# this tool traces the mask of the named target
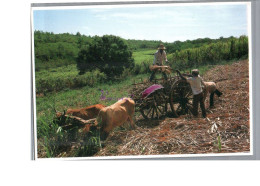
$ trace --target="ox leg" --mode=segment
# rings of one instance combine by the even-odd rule
[[[100,139],[101,141],[105,141],[107,138],[109,134],[108,132],[104,131],[100,133]]]
[[[213,108],[214,106],[214,92],[210,94],[210,108]]]
[[[129,119],[131,126],[132,129],[135,129],[135,125],[133,120],[131,116],[130,115]]]

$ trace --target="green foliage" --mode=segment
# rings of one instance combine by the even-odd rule
[[[35,53],[36,89],[37,93],[44,93],[79,88],[85,86],[91,87],[103,82],[110,82],[112,78],[116,75],[118,80],[122,80],[131,75],[145,74],[150,73],[149,67],[152,63],[155,52],[161,41],[124,40],[115,36],[95,37],[82,36],[79,32],[75,35],[69,34],[56,34],[45,32],[35,31]],[[194,40],[192,41],[188,40],[183,42],[179,41],[172,43],[165,43],[168,61],[170,66],[174,69],[178,69],[182,70],[187,69],[197,68],[201,66],[218,64],[223,61],[228,61],[241,58],[246,59],[248,56],[248,40],[247,36],[242,36],[238,38],[233,37],[227,38],[211,39],[207,38]],[[86,73],[80,76],[76,67],[76,59],[79,58],[78,68],[83,65]],[[111,55],[117,55],[118,52],[120,57],[116,59],[111,59]],[[86,63],[87,59],[97,60],[98,62]],[[117,59],[124,60],[122,64],[114,63]],[[127,48],[127,52],[120,52],[120,48]],[[131,62],[126,63],[127,59],[122,56],[128,56]],[[131,57],[131,53],[129,49],[136,48]],[[87,50],[93,49],[91,56]],[[131,58],[134,58],[134,66]],[[106,60],[109,63],[102,63]],[[97,67],[100,69],[93,71]]]
[[[62,34],[56,34],[47,32],[35,31],[34,33],[34,37],[35,65],[35,70],[38,71],[44,69],[46,70],[52,68],[64,66],[77,63],[75,61],[79,51],[81,47],[85,47],[92,41],[92,37],[84,36],[79,33],[75,35],[69,34],[68,33]]]
[[[91,130],[86,136],[85,135],[82,144],[81,142],[80,148],[76,151],[74,156],[79,157],[83,157],[92,156],[100,150],[101,146],[100,134],[100,130],[96,129]]]
[[[84,74],[86,71],[90,71],[95,69],[99,69],[100,71],[105,73],[110,80],[117,76],[120,76],[125,68],[133,68],[134,64],[134,61],[132,57],[132,52],[128,48],[127,44],[119,37],[114,36],[110,35],[106,35],[102,37],[95,36],[93,41],[87,48],[81,49],[76,60],[77,62],[77,67],[80,72],[80,74]]]
[[[218,151],[221,152],[222,147],[221,142],[221,137],[219,135],[217,138],[218,147]]]
[[[148,40],[150,41],[146,40],[135,40],[127,39],[129,40],[125,40],[128,45],[130,49],[130,50],[135,51],[146,50],[153,49],[151,50],[156,50],[158,47],[162,42],[160,41]]]
[[[169,60],[171,65],[174,69],[178,69],[182,70],[187,69],[196,68],[200,66],[207,65],[215,65],[222,61],[226,61],[236,59],[244,58],[248,56],[248,40],[246,36],[242,36],[238,38],[236,38],[232,37],[228,39],[222,39],[221,41],[209,43],[197,48],[192,48],[186,49],[179,51],[177,51],[171,55],[170,56]]]
[[[106,75],[98,70],[95,70],[91,72],[88,72],[83,75],[78,75],[78,72],[76,68],[76,65],[68,65],[70,66],[56,68],[52,71],[43,70],[39,72],[36,73],[36,92],[37,94],[42,93],[46,93],[55,91],[56,92],[58,91],[79,88],[84,86],[88,86],[92,87],[97,84],[105,81],[106,77]]]
[[[63,156],[63,153],[67,151],[67,152],[71,150],[72,144],[78,144],[78,149],[74,150],[74,154],[68,154],[64,156],[91,156],[95,154],[101,147],[100,138],[100,131],[96,129],[92,131],[86,135],[82,134],[82,133],[77,126],[70,129],[64,130],[58,124],[59,120],[53,116],[56,114],[52,111],[51,114],[48,118],[42,117],[37,121],[37,127],[38,147],[41,152],[41,156],[49,158],[60,156]],[[65,118],[64,123],[65,120],[69,120],[69,118]]]
[[[147,61],[152,62],[154,53],[157,49],[161,41],[133,40],[126,40],[119,38],[120,42],[115,41],[116,36],[93,37],[82,35],[79,32],[75,35],[67,33],[61,34],[57,34],[46,32],[36,31],[34,32],[35,58],[35,71],[47,70],[52,68],[66,66],[72,64],[77,64],[76,59],[78,59],[78,69],[92,69],[97,67],[109,77],[114,75],[123,71],[125,63],[126,63],[124,57],[120,60],[125,62],[118,65],[115,61],[119,59],[109,59],[116,54],[121,57],[131,56],[130,51],[134,51],[133,56],[135,60],[135,64],[141,64]],[[232,37],[226,38],[220,37],[219,39],[201,38],[195,40],[177,41],[170,43],[165,42],[166,50],[172,66],[182,69],[195,67],[204,64],[215,64],[219,61],[243,58],[247,58],[248,54],[248,36],[241,36],[238,38]],[[138,65],[132,72],[133,74],[144,73],[140,69],[142,65]],[[93,62],[88,65],[84,64],[87,56],[89,60],[93,60],[98,62]],[[119,50],[123,47],[127,47],[127,52],[122,54]],[[89,51],[91,47],[96,53],[90,56],[89,55]],[[129,67],[133,67],[133,62],[129,62]],[[105,60],[109,60],[107,64],[104,63]],[[100,50],[97,53],[95,50],[96,49]],[[83,74],[86,70],[82,70]],[[116,65],[111,65],[112,62]],[[116,53],[113,51],[119,51]]]
[[[205,45],[209,45],[213,43],[216,43],[220,41],[222,42],[226,42],[231,38],[226,38],[220,37],[219,39],[201,38],[194,40],[187,40],[182,42],[180,41],[176,41],[172,43],[165,43],[165,45],[167,49],[168,53],[175,53],[177,51],[181,51],[181,50],[197,48],[201,47]]]
[[[38,139],[42,139],[38,141],[38,146],[42,148],[43,148],[46,153],[46,157],[50,158],[56,156],[62,152],[63,152],[69,147],[68,145],[71,134],[69,131],[63,131],[55,122],[51,121],[49,121],[46,117],[43,121],[43,119],[38,120],[37,125],[37,133]]]

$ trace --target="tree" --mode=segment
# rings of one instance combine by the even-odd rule
[[[81,49],[76,60],[77,62],[77,67],[79,71],[79,74],[83,74],[87,71],[92,71],[90,70],[98,69],[106,74],[108,78],[112,79],[117,76],[120,76],[125,68],[133,68],[134,64],[134,61],[132,57],[132,52],[128,48],[125,42],[119,37],[111,35],[106,35],[102,37],[96,36],[93,41],[90,45],[82,49]]]

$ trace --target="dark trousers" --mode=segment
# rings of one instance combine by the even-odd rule
[[[210,107],[213,107],[214,105],[214,96],[215,92],[214,92],[210,94]]]
[[[206,117],[206,112],[204,103],[203,98],[203,93],[199,93],[201,94],[194,95],[193,98],[193,106],[192,111],[191,109],[193,115],[196,116],[198,116],[198,106],[200,103],[200,107],[202,112],[202,116],[205,117]]]
[[[212,93],[210,95],[210,107],[213,107],[214,105],[214,94],[217,94],[218,98],[219,97],[223,94],[217,89]]]
[[[151,82],[154,78],[156,73],[156,71],[153,71],[149,79]],[[162,72],[164,79],[167,80],[167,76],[165,72]]]

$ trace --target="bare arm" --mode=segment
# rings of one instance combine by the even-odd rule
[[[206,85],[203,79],[201,77],[201,82],[204,87],[206,87]]]

